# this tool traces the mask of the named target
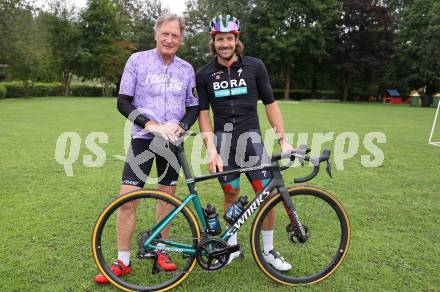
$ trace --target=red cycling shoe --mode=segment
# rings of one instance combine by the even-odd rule
[[[167,253],[161,252],[157,252],[157,262],[160,267],[165,271],[172,271],[176,270],[177,267],[175,263],[173,263],[171,259]]]
[[[118,260],[113,263],[111,267],[111,269],[114,274],[115,275],[119,277],[123,275],[126,275],[132,271],[132,269],[130,265],[128,266],[124,265],[122,261],[118,259]],[[109,281],[104,275],[100,274],[99,274],[95,276],[95,282],[99,284],[105,284],[109,283]]]

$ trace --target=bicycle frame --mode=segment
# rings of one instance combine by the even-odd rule
[[[300,233],[300,237],[306,239],[306,233],[301,223],[292,201],[285,186],[278,161],[273,161],[269,164],[255,167],[251,167],[221,172],[211,174],[198,177],[193,177],[184,153],[183,145],[176,145],[177,149],[177,157],[179,162],[182,167],[190,194],[183,200],[182,204],[175,209],[154,226],[152,230],[154,230],[148,240],[144,243],[144,247],[148,249],[158,250],[195,255],[196,251],[191,245],[179,243],[162,239],[158,241],[165,244],[165,246],[152,245],[153,241],[160,233],[177,215],[185,206],[192,202],[198,217],[202,225],[202,231],[206,231],[208,226],[206,221],[198,194],[195,187],[196,183],[202,181],[216,178],[220,176],[241,173],[258,170],[269,170],[272,176],[270,182],[265,186],[261,192],[257,193],[255,197],[242,213],[220,236],[221,239],[226,241],[241,228],[248,219],[261,205],[270,195],[270,193],[276,188],[283,198],[284,202],[284,206],[292,224],[298,227]]]

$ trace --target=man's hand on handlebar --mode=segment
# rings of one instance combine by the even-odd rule
[[[172,122],[168,122],[164,124],[160,124],[154,121],[150,120],[150,121],[146,123],[145,128],[147,131],[159,136],[168,141],[174,142],[178,141],[179,137],[183,134],[185,133],[185,131],[179,124]]]
[[[295,151],[295,148],[294,148],[287,142],[288,141],[284,139],[280,141],[280,143],[281,153],[284,154],[291,153]]]
[[[185,132],[185,131],[178,123],[172,122],[168,122],[164,124],[167,132],[168,133],[178,138],[184,134]]]

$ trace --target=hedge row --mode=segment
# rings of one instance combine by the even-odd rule
[[[63,89],[61,83],[33,83],[26,88],[22,82],[2,82],[0,85],[0,98],[14,98],[44,96],[59,96],[63,94]],[[102,96],[102,88],[98,86],[84,85],[72,85],[70,89],[70,96],[92,97]],[[290,99],[294,100],[309,99],[311,98],[311,91],[303,89],[290,89]],[[324,90],[317,92],[316,98],[321,99],[341,99],[340,94],[334,91]],[[274,94],[276,99],[282,99],[284,96],[284,89],[273,89]],[[358,95],[363,96],[363,94],[351,94],[348,100],[352,100],[354,96]]]
[[[0,84],[0,98],[13,98],[45,96],[61,96],[63,93],[63,86],[59,83],[37,83],[29,84],[27,88],[20,82],[5,82]],[[102,88],[98,86],[82,85],[72,85],[70,89],[70,96],[93,97],[102,96]]]
[[[328,90],[322,90],[316,92],[316,99],[331,100],[341,100],[343,96],[339,92]],[[293,100],[311,99],[312,94],[310,90],[302,89],[290,89],[290,99]],[[367,92],[351,92],[348,96],[348,101],[368,101],[368,96],[375,96],[378,94]],[[276,99],[284,99],[284,89],[273,89],[274,94]]]
[[[6,96],[6,87],[4,85],[0,84],[0,99],[5,98]]]
[[[312,94],[310,90],[302,89],[291,89],[290,92],[290,99],[297,100],[306,99],[310,99]],[[321,99],[341,99],[340,94],[334,91],[327,90],[323,90],[321,91],[317,91],[316,94],[316,98]],[[284,89],[273,89],[274,94],[276,99],[283,99],[284,97]]]

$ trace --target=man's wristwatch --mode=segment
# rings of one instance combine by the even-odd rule
[[[181,128],[185,130],[186,131],[190,130],[189,129],[189,125],[187,123],[181,122],[179,124]]]

